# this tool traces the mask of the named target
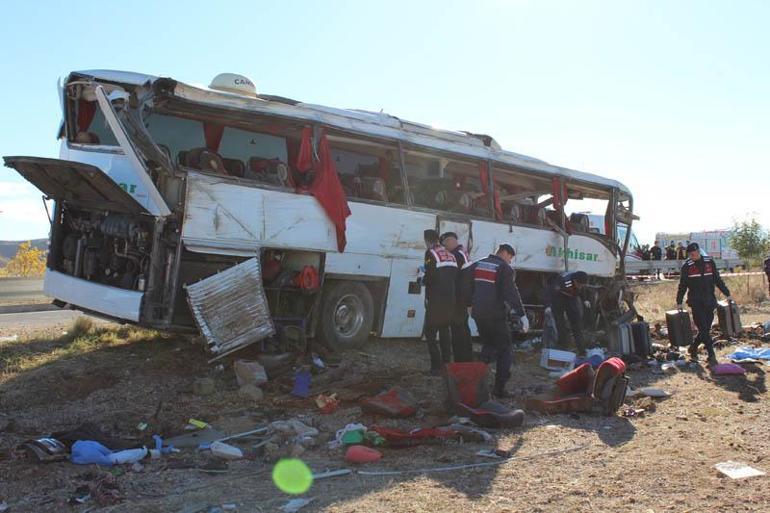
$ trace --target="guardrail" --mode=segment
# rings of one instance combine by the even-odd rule
[[[656,272],[665,274],[672,273],[678,273],[685,261],[683,260],[626,260],[625,265],[626,275],[655,274]],[[715,259],[718,270],[730,270],[743,265],[743,261],[736,259]]]

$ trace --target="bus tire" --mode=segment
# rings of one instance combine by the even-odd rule
[[[319,322],[320,326],[320,335],[324,344],[335,351],[359,347],[366,343],[372,330],[374,318],[374,307],[373,298],[369,290],[364,284],[351,281],[337,281],[332,284],[324,294]]]

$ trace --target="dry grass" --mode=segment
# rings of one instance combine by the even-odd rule
[[[113,347],[161,338],[159,333],[132,327],[96,326],[91,318],[80,316],[58,337],[23,337],[15,341],[0,344],[0,384],[10,379],[19,373],[31,370],[57,361],[81,357],[87,354],[104,348]]]
[[[675,308],[678,280],[667,280],[655,282],[641,282],[632,286],[637,296],[635,303],[640,314],[651,322],[665,320],[665,311]],[[747,312],[760,306],[768,300],[768,290],[766,281],[763,276],[755,275],[747,276],[728,276],[724,278],[725,282],[730,290],[733,299]]]
[[[660,386],[675,394],[644,415],[633,419],[584,415],[528,415],[524,429],[499,433],[496,445],[526,459],[514,459],[496,467],[444,473],[373,477],[358,475],[316,481],[308,495],[316,499],[301,512],[520,512],[767,512],[770,495],[763,478],[735,482],[718,477],[712,465],[725,460],[740,461],[769,472],[770,436],[767,426],[768,401],[763,367],[752,367],[746,377],[715,378],[703,370],[658,375],[645,368],[630,372],[633,387]],[[150,433],[137,433],[136,423],[149,420],[151,433],[177,434],[190,416],[205,420],[227,433],[241,432],[274,420],[303,415],[322,432],[320,445],[301,456],[316,471],[348,467],[341,450],[327,450],[324,442],[347,423],[382,424],[410,429],[445,418],[442,380],[422,375],[429,363],[424,345],[413,341],[376,341],[364,351],[342,354],[346,366],[331,379],[331,372],[313,377],[314,391],[340,392],[344,406],[333,415],[319,415],[311,401],[294,400],[285,393],[288,380],[272,382],[266,401],[256,404],[239,397],[230,364],[220,373],[206,364],[206,355],[183,339],[134,328],[94,326],[80,320],[61,337],[29,337],[26,342],[0,346],[4,376],[0,384],[0,418],[10,425],[0,431],[0,454],[27,438],[77,426],[88,419],[122,438],[144,440]],[[240,513],[276,511],[291,498],[276,490],[269,477],[271,465],[260,460],[230,462],[224,474],[206,474],[194,468],[212,461],[207,454],[190,451],[146,462],[142,472],[118,472],[117,481],[127,498],[122,504],[96,510],[114,512],[208,511],[211,506],[235,502]],[[1,493],[15,511],[58,512],[73,509],[65,504],[76,488],[99,470],[62,463],[43,465],[0,458]],[[482,444],[468,443],[460,445],[426,445],[404,450],[384,449],[384,460],[360,470],[404,470],[490,461],[476,456]],[[362,413],[356,399],[362,392],[368,395],[396,383],[419,399],[422,417],[399,420],[376,418]],[[510,387],[519,397],[530,387],[552,383],[548,373],[537,366],[537,353],[519,355]],[[215,380],[216,392],[204,398],[191,393],[193,379],[206,376]],[[537,454],[584,444],[581,451],[541,457]],[[640,300],[650,302],[658,287],[672,287],[666,283],[642,288],[653,293]],[[159,419],[151,419],[162,400]]]

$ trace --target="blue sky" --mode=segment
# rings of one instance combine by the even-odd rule
[[[691,231],[724,227],[752,212],[764,225],[770,224],[767,177],[770,166],[770,42],[768,2],[625,1],[329,2],[133,2],[125,7],[84,0],[73,2],[31,2],[5,5],[0,57],[6,71],[0,85],[0,155],[57,156],[55,135],[60,117],[55,80],[71,70],[101,68],[122,69],[173,77],[186,82],[205,84],[220,71],[238,72],[253,78],[259,91],[332,106],[385,111],[402,118],[442,127],[491,134],[506,148],[557,164],[612,177],[626,183],[635,194],[639,238],[650,242],[656,231]],[[0,171],[0,240],[45,237],[48,225],[38,191],[4,167]]]

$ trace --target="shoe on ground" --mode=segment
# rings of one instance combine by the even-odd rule
[[[708,365],[711,366],[715,366],[719,363],[715,355],[711,354],[713,355],[709,355],[708,360]]]

